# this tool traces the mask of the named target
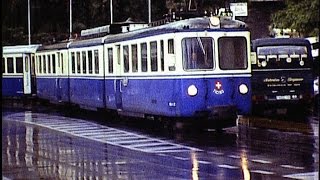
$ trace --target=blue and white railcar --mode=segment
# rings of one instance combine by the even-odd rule
[[[68,50],[69,42],[62,42],[64,43],[55,44],[51,45],[41,46],[38,50],[36,54],[37,64],[36,68],[37,78],[37,97],[43,99],[47,100],[53,103],[66,102],[70,102],[69,83],[69,68],[68,70],[69,65]]]
[[[2,97],[23,97],[23,96],[35,94],[36,87],[35,86],[35,71],[34,69],[35,59],[34,55],[37,49],[41,45],[19,45],[15,46],[3,46],[2,63]]]
[[[237,114],[248,114],[251,110],[251,93],[250,80],[251,66],[249,62],[250,46],[250,33],[240,21],[225,20],[218,23],[216,18],[203,17],[184,20],[175,22],[160,26],[114,35],[107,36],[104,41],[105,86],[104,91],[107,109],[114,109],[123,114],[144,116],[148,115],[155,116],[180,117],[203,117],[217,119],[229,119]],[[228,122],[220,122],[223,126]],[[234,123],[236,120],[231,118]]]

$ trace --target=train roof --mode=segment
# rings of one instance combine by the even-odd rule
[[[109,34],[105,36],[91,39],[77,40],[71,42],[69,47],[71,48],[84,47],[106,43],[111,43],[140,38],[161,34],[178,32],[189,31],[197,31],[200,29],[204,29],[208,31],[240,31],[247,30],[247,27],[245,23],[241,21],[228,19],[224,18],[220,18],[220,27],[213,27],[210,22],[210,17],[196,17],[198,18],[193,18],[177,21],[172,22],[162,25],[153,27],[149,27],[123,33],[115,34]]]
[[[310,45],[310,42],[307,40],[303,38],[263,38],[259,39],[256,39],[252,41],[253,50],[260,46],[265,46],[282,45],[293,45],[291,44],[300,45]]]
[[[38,50],[39,51],[55,50],[66,49],[69,47],[70,42],[66,42],[68,41],[59,43],[55,44],[45,45],[39,47]]]
[[[34,44],[32,45],[24,45],[8,46],[3,46],[3,54],[8,54],[25,53],[35,53],[37,50],[41,45],[39,44]]]
[[[234,20],[223,18],[220,19],[220,26],[218,27],[213,27],[210,21],[210,17],[199,17],[195,18],[192,18],[173,22],[158,26],[141,29],[125,33],[118,34],[114,35],[107,35],[104,41],[106,43],[112,43],[137,38],[141,38],[153,35],[156,35],[168,33],[188,31],[198,31],[199,29],[203,30],[204,29],[208,31],[236,31],[240,30],[242,31],[247,28],[246,24],[242,21]]]

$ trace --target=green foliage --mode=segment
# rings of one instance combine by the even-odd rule
[[[271,16],[272,21],[275,27],[278,28],[284,28],[282,29],[288,28],[297,30],[302,36],[314,36],[319,34],[319,0],[286,0],[286,8],[277,12]]]

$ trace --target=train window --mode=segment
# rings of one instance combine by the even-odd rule
[[[50,75],[51,71],[51,65],[52,67],[51,60],[51,56],[49,55],[47,55],[48,63],[48,72]]]
[[[185,70],[196,69],[213,69],[213,39],[211,38],[198,37],[195,37],[191,38],[186,38],[182,40],[182,49],[183,55],[182,53],[183,62],[183,66]]]
[[[64,59],[64,57],[62,53],[60,54],[61,56],[61,73],[64,74],[64,62],[63,64],[64,60],[63,57]]]
[[[25,72],[28,72],[29,70],[29,58],[27,55],[25,58]]]
[[[148,68],[147,70],[147,43],[141,43],[141,71],[143,72],[147,72]]]
[[[57,63],[58,61],[57,65],[60,69],[61,65],[60,58],[60,52],[58,52],[57,55]]]
[[[92,51],[88,51],[88,58],[89,72],[91,75],[93,73],[92,68],[93,70],[92,66],[93,68],[92,55]]]
[[[36,69],[35,64],[35,58],[36,58],[33,54],[31,62],[31,71],[32,75],[33,75],[37,74],[34,72],[36,71],[35,67]]]
[[[94,50],[94,54],[95,64],[95,73],[98,74],[99,74],[99,54],[98,50]]]
[[[155,41],[151,42],[150,41],[150,46],[151,62],[151,71],[157,71],[158,69],[157,54],[157,42]]]
[[[160,42],[160,53],[161,67],[161,71],[164,71],[164,42],[162,39]]]
[[[168,42],[168,54],[174,54],[174,40],[173,39],[169,39]]]
[[[128,72],[129,70],[129,47],[127,46],[123,46],[123,53],[124,67],[124,72]]]
[[[46,74],[47,73],[46,69],[48,68],[46,66],[47,62],[46,64],[46,59],[45,55],[42,56],[43,62],[43,73]]]
[[[137,45],[135,44],[134,43],[131,47],[132,63],[132,72],[137,72],[138,70],[138,61],[137,52],[138,54],[137,49]]]
[[[73,52],[71,52],[71,61],[72,65],[71,63],[72,68],[72,72],[74,75],[75,71],[75,53]]]
[[[109,73],[113,73],[113,49],[112,48],[108,48],[108,62],[109,66],[108,67],[108,71]]]
[[[23,73],[23,58],[21,57],[16,57],[16,73]]]
[[[81,69],[80,65],[81,67],[80,62],[80,52],[76,52],[77,66],[77,72],[78,74],[82,72],[80,72],[81,70]]]
[[[38,65],[39,71],[39,73],[42,73],[42,68],[43,70],[42,66],[42,62],[41,55],[39,55],[38,57],[39,67]]]
[[[13,59],[14,58],[11,57],[7,58],[7,69],[8,67],[7,72],[8,73],[14,73],[14,70]]]
[[[224,70],[241,69],[246,69],[247,67],[247,43],[245,38],[243,37],[223,37],[218,39],[219,47],[219,62],[220,68]]]
[[[54,73],[55,75],[56,71],[56,63],[55,54],[52,54],[52,73]]]
[[[5,64],[6,66],[5,62],[5,58],[2,58],[2,73],[5,73]]]
[[[82,63],[83,67],[82,65],[83,73],[86,74],[86,52],[84,51],[82,51]]]

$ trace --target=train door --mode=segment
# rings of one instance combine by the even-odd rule
[[[115,97],[117,110],[122,110],[122,92],[121,88],[122,84],[121,74],[122,76],[121,65],[121,54],[120,45],[116,45],[115,48],[115,59],[117,63],[116,64],[116,77],[114,81],[114,83]]]
[[[31,67],[30,59],[30,55],[28,54],[24,54],[23,57],[23,84],[24,94],[31,94],[32,85],[31,82],[31,70],[30,65]]]

